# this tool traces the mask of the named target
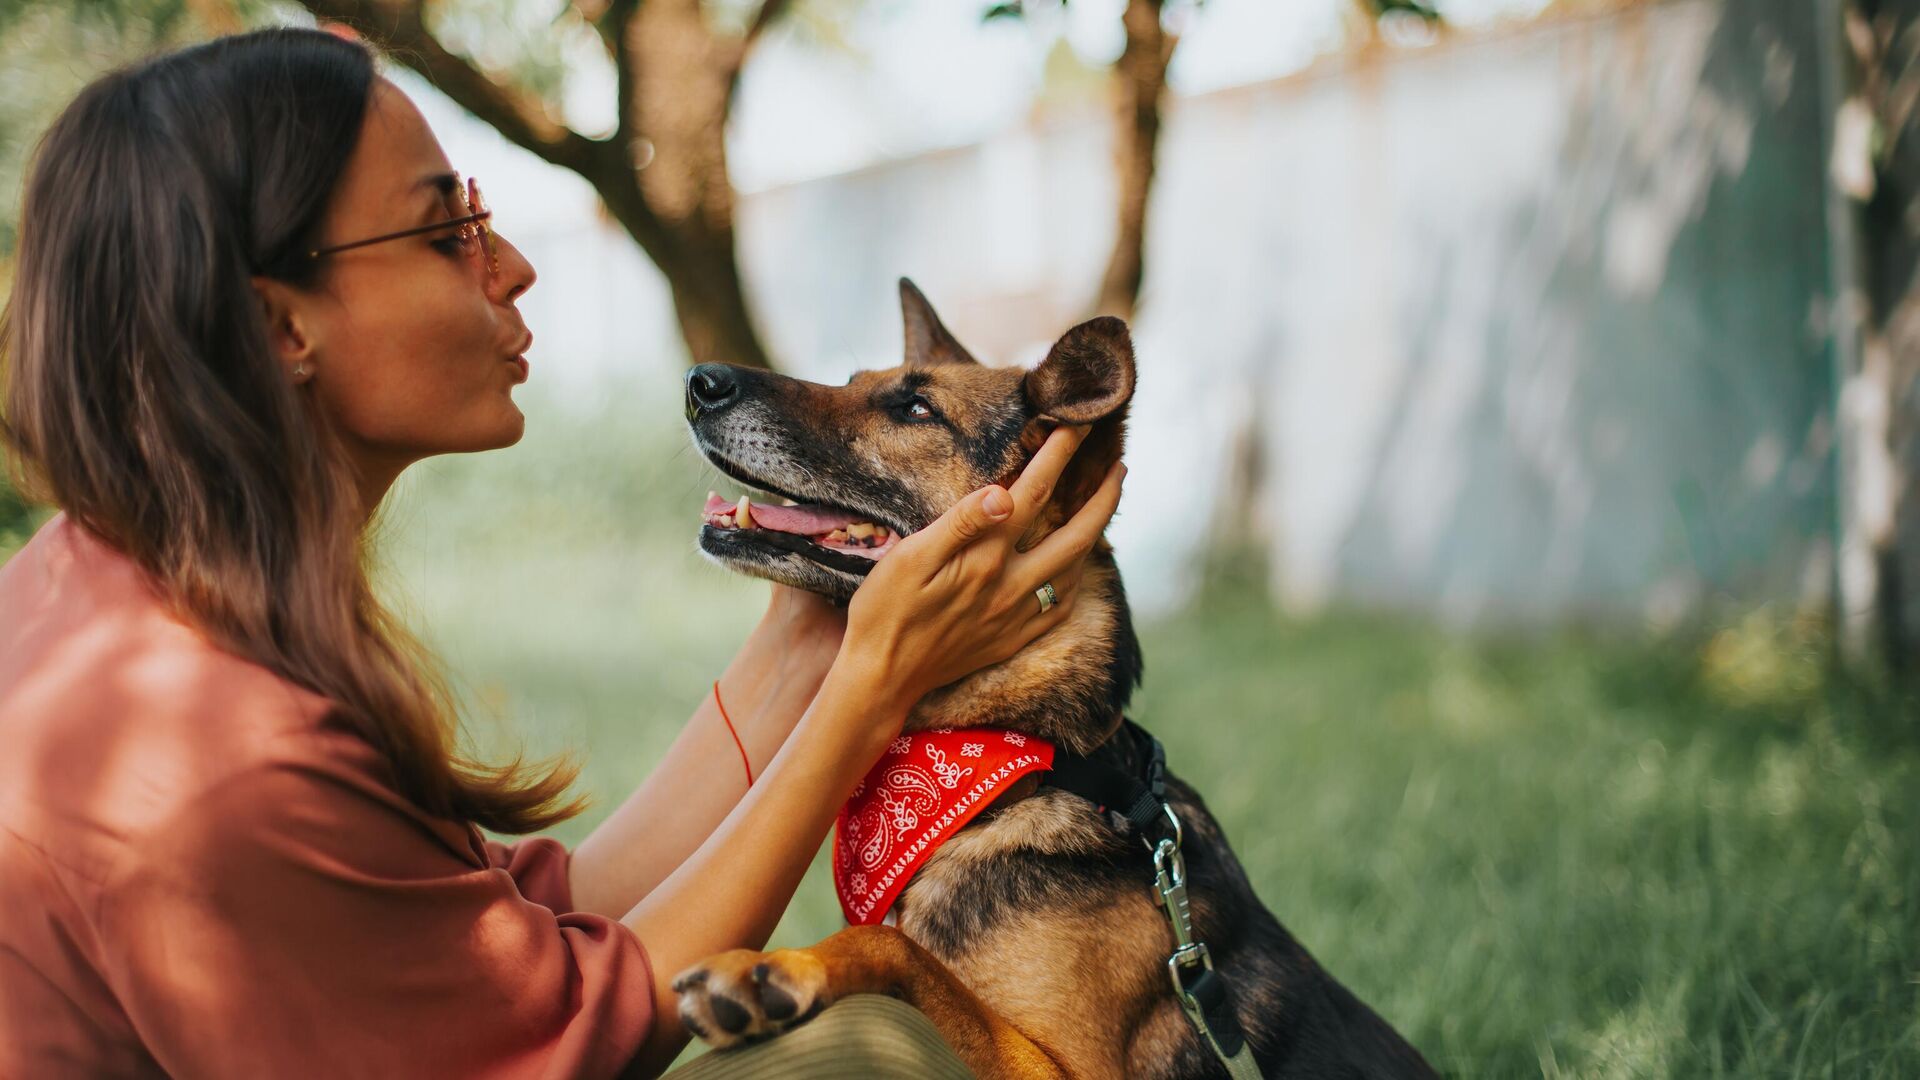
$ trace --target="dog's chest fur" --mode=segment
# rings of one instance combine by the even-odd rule
[[[898,901],[898,928],[942,959],[975,994],[988,1001],[1077,1075],[1150,1077],[1190,1075],[1178,1065],[1200,1049],[1166,982],[1165,961],[1172,948],[1171,931],[1151,892],[1151,863],[1143,846],[1076,795],[1045,787],[956,835],[929,860]]]

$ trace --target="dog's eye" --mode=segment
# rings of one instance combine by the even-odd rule
[[[902,414],[909,420],[929,420],[933,418],[935,413],[929,402],[923,397],[915,396],[902,407]]]

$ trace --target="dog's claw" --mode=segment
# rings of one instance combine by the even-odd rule
[[[671,989],[679,994],[703,985],[707,977],[707,972],[703,969],[694,969],[682,973],[671,983]]]

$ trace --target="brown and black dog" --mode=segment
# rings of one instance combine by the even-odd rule
[[[781,1031],[845,995],[872,991],[900,996],[923,1012],[975,1072],[984,1077],[1207,1077],[1228,1075],[1188,1022],[1169,984],[1170,925],[1155,899],[1146,851],[1112,817],[1077,795],[1023,781],[931,856],[896,902],[897,926],[851,927],[810,948],[763,953],[741,950],[710,958],[676,980],[688,1028],[720,1048]],[[1119,319],[1098,318],[1070,329],[1033,371],[982,366],[950,335],[919,291],[902,279],[906,363],[894,369],[856,373],[845,386],[820,385],[752,369],[703,364],[688,376],[687,415],[696,446],[715,466],[746,487],[808,505],[820,515],[778,514],[786,528],[745,526],[711,499],[699,546],[725,567],[847,600],[897,537],[925,527],[968,493],[991,483],[1011,483],[1056,423],[1093,425],[1042,515],[1040,532],[1055,528],[1083,504],[1120,453],[1136,373],[1128,331]],[[1435,1075],[1417,1051],[1318,964],[1259,902],[1219,827],[1191,787],[1170,778],[1167,797],[1185,826],[1184,848],[1195,929],[1231,990],[1233,1007],[1265,1077],[1423,1077]],[[929,694],[913,709],[906,730],[987,725],[1035,735],[1133,774],[1139,749],[1132,739],[1112,739],[1142,673],[1141,655],[1111,548],[1102,542],[1089,558],[1069,619],[1009,660]]]

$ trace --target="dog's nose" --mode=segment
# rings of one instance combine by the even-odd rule
[[[701,364],[691,369],[687,376],[687,411],[689,419],[724,408],[734,402],[739,397],[739,386],[734,374],[725,364]]]

